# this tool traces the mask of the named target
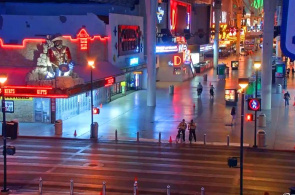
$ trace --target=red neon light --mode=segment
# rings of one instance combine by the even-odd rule
[[[171,30],[175,30],[177,25],[176,21],[178,16],[177,7],[178,5],[186,7],[188,15],[190,16],[191,14],[191,5],[187,3],[182,2],[177,0],[170,0],[170,7],[171,11],[170,16],[170,28]],[[188,25],[190,25],[189,23]]]
[[[35,86],[10,86],[6,85],[8,86],[4,86],[4,88],[8,88],[23,89],[42,89],[40,90],[45,89],[52,89],[54,88],[50,86],[46,87],[42,86],[43,87]]]
[[[79,33],[77,34],[77,38],[74,38],[74,39],[70,36],[66,35],[61,37],[65,38],[70,39],[71,42],[77,42],[81,40],[84,40],[80,43],[82,44],[82,43],[84,44],[86,40],[88,44],[89,39],[90,41],[94,41],[96,39],[98,39],[102,41],[105,41],[109,39],[109,37],[101,37],[100,35],[96,35],[91,38],[85,29],[81,29]],[[25,48],[29,41],[30,42],[35,42],[42,43],[46,41],[46,39],[40,38],[25,38],[22,42],[22,44],[5,44],[3,40],[3,39],[0,38],[0,44],[1,48],[21,49]],[[86,50],[85,49],[85,45],[83,45],[83,49],[82,48],[81,46],[81,50]]]
[[[43,39],[30,39],[32,38],[25,39],[23,40],[21,45],[15,44],[4,44],[3,38],[2,40],[0,37],[0,46],[3,48],[7,48],[20,49],[24,48],[28,42],[44,42],[47,40]]]
[[[47,95],[43,95],[27,94],[5,94],[5,96],[10,97],[40,97],[55,98],[67,98],[70,96],[66,95],[61,95],[55,94],[49,95],[51,94]]]
[[[181,59],[179,56],[174,56],[173,59],[174,59],[173,62],[174,66],[179,66],[180,65],[182,60]]]
[[[107,77],[109,78],[105,78],[106,83],[105,86],[105,87],[110,86],[114,84],[114,77]]]

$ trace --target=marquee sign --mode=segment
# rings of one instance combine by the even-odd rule
[[[55,92],[53,88],[51,87],[47,87],[29,86],[5,86],[4,89],[4,93],[6,97],[38,97],[57,98],[68,98],[68,95],[62,94],[55,94]],[[0,89],[0,93],[2,93],[2,89]]]

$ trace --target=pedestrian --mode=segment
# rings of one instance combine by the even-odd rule
[[[288,91],[284,94],[285,106],[289,105],[289,103],[290,95]]]
[[[232,126],[234,123],[235,118],[236,116],[236,111],[235,107],[232,107],[231,112],[232,119],[231,124]]]
[[[180,137],[180,132],[182,132],[183,138],[184,143],[185,141],[185,131],[187,127],[187,125],[185,121],[185,119],[183,119],[182,122],[179,123],[178,128],[179,129],[178,134]]]
[[[200,81],[197,87],[197,91],[198,97],[201,96],[203,88],[202,83],[201,85]]]
[[[196,122],[195,124],[192,118],[191,122],[190,122],[188,127],[189,131],[189,140],[191,143],[192,139],[192,135],[194,137],[195,143],[196,141],[196,132],[195,134],[196,126]]]
[[[214,98],[214,89],[213,85],[211,85],[210,89],[209,93],[210,91],[210,99],[213,98]]]

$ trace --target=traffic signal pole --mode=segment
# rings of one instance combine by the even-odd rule
[[[253,147],[256,148],[257,148],[256,142],[257,136],[256,138],[257,130],[257,111],[255,111],[255,117],[254,132],[254,143]],[[256,77],[255,92],[255,98],[259,98],[257,96],[258,92],[257,89],[258,91],[258,71],[256,68]]]

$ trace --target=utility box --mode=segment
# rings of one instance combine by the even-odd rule
[[[92,127],[92,123],[91,126],[91,133],[90,138],[98,138],[98,123],[96,122],[94,122]]]

